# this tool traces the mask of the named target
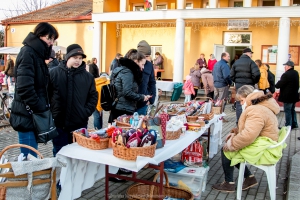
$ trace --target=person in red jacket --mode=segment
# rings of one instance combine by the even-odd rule
[[[185,81],[184,85],[182,89],[184,90],[185,98],[184,104],[185,103],[186,103],[190,101],[191,100],[191,96],[192,94],[195,95],[194,86],[193,88],[193,83],[191,81],[191,76],[189,75],[187,76],[186,77],[186,83]]]
[[[210,59],[208,61],[208,65],[207,69],[211,71],[213,71],[214,66],[217,61],[215,58],[214,54],[210,54]]]

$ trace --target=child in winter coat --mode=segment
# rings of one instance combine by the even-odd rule
[[[190,69],[191,83],[192,81],[195,93],[194,95],[191,95],[191,100],[194,100],[197,95],[198,89],[200,88],[201,74],[199,67],[199,64],[197,63],[195,63],[194,67]]]
[[[191,96],[192,94],[195,95],[194,86],[193,88],[193,83],[191,81],[191,76],[189,75],[187,76],[186,77],[186,82],[184,84],[183,88],[185,96],[185,100],[184,103],[186,103],[190,101],[191,100]]]

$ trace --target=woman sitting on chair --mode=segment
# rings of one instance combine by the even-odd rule
[[[280,150],[276,150],[272,158],[268,160],[264,153],[267,148],[278,141],[279,136],[277,115],[280,111],[280,107],[272,96],[271,94],[264,95],[263,91],[254,90],[253,86],[245,85],[238,89],[236,99],[240,101],[242,105],[243,111],[238,123],[238,128],[233,129],[226,138],[226,142],[221,151],[222,164],[225,175],[225,181],[222,183],[213,185],[212,189],[225,192],[235,192],[235,183],[233,177],[234,166],[238,168],[240,162],[246,161],[252,164],[274,164],[281,158],[282,146]],[[244,180],[242,189],[246,190],[258,184],[256,180],[247,167],[245,167]]]

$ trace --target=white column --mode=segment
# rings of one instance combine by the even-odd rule
[[[290,6],[290,0],[281,0],[280,2],[280,6]]]
[[[184,0],[177,0],[177,9],[185,9],[186,7],[186,1]]]
[[[183,78],[184,60],[184,53],[185,35],[185,23],[184,19],[177,19],[176,21],[176,25],[175,44],[174,64],[173,73],[173,81],[176,82],[183,82]]]
[[[126,10],[127,4],[127,0],[120,0],[120,12],[126,12],[127,8]]]
[[[243,7],[252,7],[252,0],[243,0]]]
[[[218,6],[218,0],[209,0],[209,8],[217,8]]]
[[[101,58],[101,49],[102,27],[102,22],[96,21],[94,23],[94,27],[93,44],[93,57],[97,58],[97,63],[100,70],[101,72],[101,63],[102,65]]]
[[[290,18],[284,17],[282,18],[280,18],[279,25],[278,44],[277,58],[276,75],[276,82],[280,79],[281,75],[285,72],[283,64],[288,61],[289,48],[290,36]]]

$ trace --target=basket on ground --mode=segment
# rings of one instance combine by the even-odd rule
[[[95,150],[107,149],[109,145],[109,138],[101,138],[99,143],[95,140],[91,138],[88,138],[82,135],[80,132],[74,131],[73,134],[73,142],[77,142],[79,145],[90,149]]]
[[[133,147],[127,148],[127,147],[122,145],[112,144],[113,151],[113,155],[116,157],[126,160],[136,160],[137,156],[152,157],[154,157],[157,143],[156,145],[156,142],[155,144],[150,146],[144,147]]]
[[[188,200],[193,200],[194,198],[193,194],[189,191],[175,187],[169,186],[169,182],[167,174],[164,171],[165,180],[166,178],[166,183],[163,187],[163,196],[159,198],[159,188],[158,186],[142,184],[136,184],[128,188],[127,192],[127,196],[129,200],[155,200],[162,199],[166,196],[174,198],[178,198]],[[153,182],[156,182],[160,172],[158,172],[155,176]]]
[[[166,133],[166,140],[175,140],[179,138],[182,132],[182,129],[180,128],[177,130],[173,131],[167,130]]]

